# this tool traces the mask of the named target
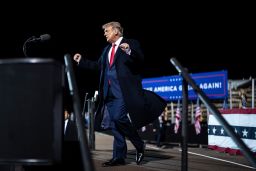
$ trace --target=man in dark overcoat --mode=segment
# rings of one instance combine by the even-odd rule
[[[166,103],[161,97],[150,91],[143,89],[142,84],[141,73],[144,57],[142,50],[138,41],[133,39],[127,39],[123,37],[123,29],[119,22],[110,22],[103,25],[104,35],[110,44],[105,47],[98,61],[92,61],[86,58],[82,58],[82,55],[78,53],[74,55],[74,59],[78,64],[78,66],[88,69],[94,69],[99,70],[100,74],[99,93],[99,104],[95,116],[95,129],[100,130],[111,129],[114,137],[113,150],[113,157],[108,161],[103,163],[103,166],[109,166],[124,165],[127,152],[127,147],[125,137],[128,137],[136,149],[136,163],[140,164],[144,156],[145,145],[136,130],[154,121],[164,110]]]

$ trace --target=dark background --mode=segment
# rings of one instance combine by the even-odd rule
[[[63,62],[64,54],[68,53],[72,55],[77,52],[79,52],[86,57],[94,60],[98,59],[105,45],[107,44],[101,26],[107,22],[115,20],[120,22],[124,28],[124,37],[129,38],[134,38],[139,40],[144,51],[146,60],[143,75],[144,78],[153,77],[158,77],[178,74],[170,62],[170,58],[175,57],[191,73],[227,70],[229,79],[247,79],[250,77],[255,77],[254,61],[255,55],[255,11],[252,4],[230,3],[211,4],[201,3],[179,4],[154,2],[150,3],[141,2],[123,1],[107,1],[101,2],[95,1],[94,4],[86,2],[57,2],[38,1],[31,3],[17,2],[3,6],[1,6],[1,34],[0,58],[23,58],[24,56],[22,49],[23,44],[29,37],[34,36],[38,37],[46,33],[51,35],[51,40],[44,42],[38,42],[29,44],[27,51],[29,57],[41,57],[45,58],[50,57]],[[76,73],[79,86],[85,89],[95,90],[97,86],[97,79],[98,75],[89,71],[80,71]],[[110,3],[114,3],[113,8]]]

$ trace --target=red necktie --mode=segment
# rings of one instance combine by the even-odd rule
[[[110,56],[110,66],[113,64],[115,52],[115,46],[116,46],[113,42],[112,47],[112,48]]]

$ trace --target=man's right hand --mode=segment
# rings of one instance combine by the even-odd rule
[[[73,58],[77,63],[79,63],[82,57],[81,54],[78,53],[74,55]]]

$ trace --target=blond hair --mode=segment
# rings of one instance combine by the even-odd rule
[[[102,29],[106,29],[108,27],[112,27],[112,29],[116,29],[119,35],[119,36],[123,36],[123,29],[120,23],[119,22],[111,21],[113,22],[109,22],[103,25],[102,28]]]

